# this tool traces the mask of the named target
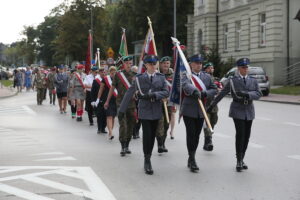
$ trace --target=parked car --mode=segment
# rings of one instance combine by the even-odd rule
[[[262,67],[250,66],[249,67],[249,71],[248,75],[249,75],[253,77],[257,80],[259,87],[261,91],[264,96],[268,96],[270,91],[270,85],[267,74],[266,76],[266,73]],[[237,72],[237,67],[233,67],[233,68],[229,70],[221,80],[220,82],[224,85],[228,82],[228,78],[233,77]]]

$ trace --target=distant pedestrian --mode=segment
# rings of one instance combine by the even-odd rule
[[[50,72],[47,75],[47,87],[49,91],[49,95],[50,103],[51,104],[55,105],[56,97],[55,81],[56,71],[56,67],[52,67]]]
[[[29,67],[27,67],[25,73],[25,77],[24,86],[26,87],[26,91],[29,91],[30,90],[32,85],[31,86],[32,73]]]
[[[64,72],[64,66],[62,65],[57,69],[59,70],[57,74],[55,76],[54,81],[56,88],[57,97],[58,99],[60,112],[61,114],[66,113],[67,97],[68,86],[69,80],[68,82],[69,77],[68,77],[67,73]]]
[[[23,76],[22,72],[18,69],[17,68],[15,75],[15,86],[17,87],[17,91],[20,92],[22,92],[23,84]]]
[[[36,69],[36,75],[34,83],[34,87],[36,88],[37,92],[37,105],[42,105],[42,103],[44,99],[44,92],[46,87],[46,83],[45,74],[43,73],[38,69]]]

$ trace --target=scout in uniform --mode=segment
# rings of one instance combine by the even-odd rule
[[[248,75],[248,65],[250,64],[250,60],[247,58],[242,58],[237,61],[236,66],[237,64],[238,73],[232,78],[228,82],[224,87],[224,88],[216,97],[208,108],[209,113],[219,101],[226,95],[230,92],[233,100],[230,106],[229,115],[233,120],[235,125],[236,133],[236,141],[235,145],[237,162],[236,167],[237,172],[240,172],[245,169],[248,169],[248,166],[243,161],[247,148],[251,132],[252,122],[255,117],[255,112],[253,102],[253,100],[258,100],[262,96],[256,79]]]
[[[159,120],[162,118],[163,113],[162,108],[162,99],[169,97],[169,90],[166,81],[165,77],[163,74],[156,72],[156,64],[158,60],[157,56],[153,55],[147,55],[144,59],[144,63],[147,69],[145,73],[137,75],[134,83],[126,93],[121,104],[118,117],[121,119],[125,117],[127,108],[129,103],[131,103],[135,91],[138,91],[138,96],[140,100],[138,105],[139,109],[139,114],[138,112],[139,119],[141,119],[143,131],[143,150],[145,159],[144,160],[144,169],[146,174],[152,175],[153,171],[150,158],[151,158],[153,148],[157,129]]]
[[[85,90],[84,83],[83,83],[86,76],[86,75],[83,71],[85,67],[84,65],[80,64],[78,65],[77,66],[77,72],[74,72],[74,75],[71,82],[71,95],[74,95],[75,103],[76,101],[77,113],[77,121],[82,121],[83,109],[84,102],[85,98]]]
[[[206,151],[212,151],[213,149],[212,136],[213,132],[206,126],[204,129],[204,135],[205,139],[203,149]],[[207,112],[207,115],[211,124],[213,130],[218,120],[218,109],[217,105],[210,111],[212,112]],[[209,62],[210,63],[205,64],[203,68],[203,71],[211,76],[212,81],[215,83],[215,78],[213,75],[214,70],[214,66],[213,63]],[[214,97],[209,97],[211,98],[207,98],[207,100],[206,104],[209,105],[212,101]],[[218,92],[221,88],[218,87]]]
[[[86,99],[85,110],[86,110],[88,114],[88,118],[89,120],[90,126],[92,126],[94,125],[93,118],[93,106],[91,104],[92,100],[91,99],[91,90],[93,82],[97,73],[98,67],[94,66],[91,69],[91,73],[85,77],[84,84],[86,91]]]
[[[56,92],[55,88],[54,79],[56,72],[56,67],[52,67],[54,68],[51,68],[51,70],[47,75],[47,87],[49,91],[49,95],[50,103],[51,104],[55,105],[56,97]]]
[[[46,77],[44,73],[40,73],[42,72],[38,69],[36,69],[36,74],[34,82],[33,86],[34,85],[36,87],[37,91],[37,105],[42,105],[42,101],[44,100],[44,93],[46,86],[46,81],[45,77]]]
[[[193,81],[199,83],[195,87],[187,76],[183,75],[182,83],[182,87],[185,95],[183,99],[181,108],[180,113],[183,117],[184,122],[186,127],[186,133],[187,147],[189,156],[188,161],[188,166],[193,173],[199,170],[199,168],[196,163],[195,156],[199,142],[199,138],[204,121],[204,115],[199,105],[199,99],[205,102],[207,97],[212,97],[216,94],[217,90],[216,86],[213,82],[211,78],[208,74],[201,71],[202,67],[203,59],[201,55],[195,55],[191,57],[190,56],[189,61],[192,73],[192,77]]]
[[[105,109],[108,109],[110,100],[114,92],[114,89],[117,89],[118,95],[116,100],[117,106],[118,107],[119,107],[124,96],[126,92],[131,85],[133,80],[134,75],[131,69],[133,57],[131,56],[125,56],[123,58],[122,57],[124,65],[124,69],[117,72],[114,78],[112,83],[112,87],[110,88],[108,96],[104,106]],[[135,110],[135,103],[133,99],[131,99],[127,109],[123,118],[119,119],[119,140],[121,144],[121,150],[120,155],[123,156],[132,152],[129,149],[129,145],[132,135],[135,124],[135,118],[134,114]]]
[[[71,92],[72,82],[74,75],[74,74],[76,71],[75,69],[71,69],[70,72],[68,80],[68,90],[67,94],[68,100],[68,104],[70,105],[71,109],[71,113],[72,119],[76,118],[76,104],[74,96]]]

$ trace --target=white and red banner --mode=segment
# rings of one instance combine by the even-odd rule
[[[108,75],[104,77],[104,80],[106,84],[109,88],[109,90],[112,86],[112,80],[110,76]],[[118,94],[116,87],[113,92],[113,94],[116,98]]]
[[[125,87],[127,89],[128,91],[128,89],[131,85],[127,79],[123,72],[117,72],[116,75],[118,76],[122,83]]]
[[[84,90],[85,88],[83,81],[81,77],[78,73],[75,73],[75,75],[78,80],[83,88]]]

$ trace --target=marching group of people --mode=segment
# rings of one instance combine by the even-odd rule
[[[37,104],[41,105],[45,96],[45,88],[49,89],[50,104],[55,105],[55,98],[58,98],[60,114],[65,114],[68,103],[71,108],[71,116],[80,123],[85,110],[88,116],[89,124],[93,127],[95,116],[97,120],[97,134],[106,133],[108,128],[108,140],[114,140],[113,130],[117,116],[119,124],[119,139],[121,146],[120,156],[131,154],[130,145],[130,140],[139,138],[139,131],[142,126],[142,138],[144,158],[144,169],[146,174],[153,174],[151,162],[151,157],[155,141],[157,139],[158,153],[168,153],[165,143],[168,131],[170,128],[170,138],[174,139],[175,116],[178,107],[169,100],[173,77],[173,70],[171,66],[171,58],[167,56],[160,58],[154,55],[146,55],[143,60],[145,73],[137,73],[138,67],[133,65],[133,56],[122,56],[122,67],[119,71],[114,65],[108,68],[92,66],[89,75],[84,72],[85,66],[80,64],[69,71],[62,65],[57,68],[53,68],[47,74],[38,69],[35,70],[36,76],[33,84],[37,90]],[[246,58],[242,58],[237,61],[237,74],[223,87],[213,78],[214,67],[213,63],[205,63],[202,55],[193,55],[188,60],[192,73],[192,77],[201,87],[193,83],[190,77],[185,73],[181,73],[181,86],[183,93],[178,117],[182,117],[186,128],[186,142],[188,153],[187,167],[193,172],[197,172],[199,168],[195,157],[199,142],[199,138],[202,128],[204,129],[204,150],[213,151],[212,130],[206,126],[205,118],[206,112],[213,129],[218,120],[218,102],[230,92],[233,99],[230,108],[229,116],[233,118],[236,131],[236,156],[237,160],[236,169],[239,172],[248,168],[244,161],[246,151],[250,136],[254,111],[253,100],[259,99],[261,95],[256,79],[248,75],[248,66],[251,62]],[[200,110],[199,99],[204,104],[206,111]]]

